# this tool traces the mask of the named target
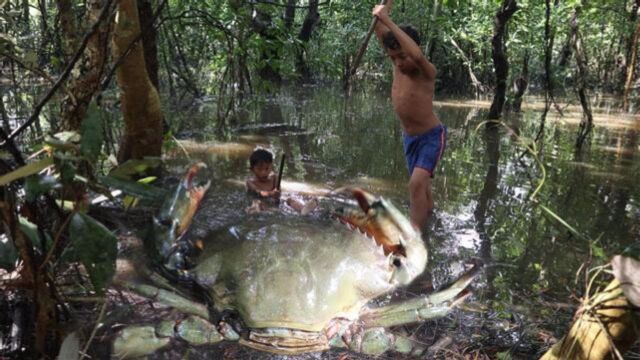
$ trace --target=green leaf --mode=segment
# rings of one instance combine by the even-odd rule
[[[8,237],[3,235],[4,236],[0,236],[0,269],[4,269],[8,271],[13,270],[18,259],[18,254],[16,249],[12,241]]]
[[[120,165],[111,171],[109,174],[110,177],[126,180],[132,179],[135,175],[139,175],[144,173],[151,169],[154,169],[161,165],[161,160],[158,158],[148,158],[141,160],[130,160]]]
[[[25,192],[27,201],[33,201],[41,195],[46,193],[53,189],[61,187],[61,184],[57,181],[55,177],[51,176],[29,176],[25,182]]]
[[[4,175],[0,177],[0,186],[4,186],[16,180],[32,175],[36,174],[48,167],[53,165],[53,157],[48,157],[43,159],[36,162],[30,163],[9,173]]]
[[[87,111],[87,116],[82,123],[81,134],[81,152],[89,161],[95,161],[100,155],[103,143],[103,124],[101,120],[99,110],[94,101],[92,102]]]
[[[20,229],[24,235],[28,238],[32,245],[39,249],[42,253],[52,245],[52,241],[50,236],[45,233],[45,248],[43,248],[42,239],[39,231],[37,226],[24,217],[20,216],[19,219],[19,223]]]
[[[72,260],[79,261],[84,265],[94,287],[97,293],[102,294],[108,282],[112,277],[115,271],[115,264],[117,252],[117,239],[106,227],[94,219],[81,213],[76,213],[71,220],[69,232],[71,241],[68,255]]]
[[[167,193],[166,191],[153,186],[138,182],[124,180],[110,176],[98,177],[99,182],[107,187],[114,188],[121,190],[126,194],[129,195],[146,200],[155,201],[161,201],[166,197]]]

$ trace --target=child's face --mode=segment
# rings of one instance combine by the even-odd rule
[[[407,74],[411,74],[417,70],[417,66],[414,61],[410,58],[408,56],[402,49],[386,49],[387,54],[394,64],[402,73]]]
[[[250,169],[255,176],[259,181],[267,181],[271,172],[272,172],[272,162],[259,162]]]

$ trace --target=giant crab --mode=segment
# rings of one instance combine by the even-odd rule
[[[372,300],[410,283],[423,272],[427,262],[427,250],[420,233],[400,211],[389,202],[357,188],[344,190],[355,200],[330,210],[331,218],[275,214],[278,220],[253,217],[212,235],[207,242],[187,240],[183,236],[210,184],[196,186],[195,176],[205,165],[198,164],[191,167],[172,196],[167,199],[153,222],[153,230],[145,242],[145,250],[157,255],[150,266],[135,266],[126,259],[120,261],[119,268],[136,268],[136,272],[119,271],[115,285],[167,304],[189,315],[179,321],[167,320],[153,326],[132,326],[121,331],[114,342],[114,354],[118,357],[136,357],[152,353],[170,344],[171,339],[179,338],[196,345],[233,341],[257,350],[280,354],[295,354],[321,351],[337,347],[368,354],[379,354],[390,351],[418,355],[424,348],[406,337],[392,334],[387,328],[443,316],[468,295],[467,287],[478,273],[477,266],[464,274],[446,289],[432,294],[391,304],[375,306]],[[180,287],[167,279],[201,289],[207,305],[181,296]]]

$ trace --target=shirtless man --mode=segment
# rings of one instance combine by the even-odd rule
[[[398,27],[388,15],[394,1],[388,0],[386,5],[377,5],[372,12],[378,19],[375,30],[376,36],[393,63],[393,81],[391,96],[394,109],[398,117],[403,131],[404,151],[410,176],[409,186],[410,202],[410,218],[422,230],[434,206],[431,181],[437,164],[445,148],[447,131],[433,111],[433,99],[436,70],[433,64],[426,59],[419,46],[420,39],[416,30],[409,26]]]

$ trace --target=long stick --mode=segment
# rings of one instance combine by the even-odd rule
[[[285,162],[285,154],[283,154],[281,160],[278,177],[277,180],[276,186],[276,190],[280,190],[281,188],[281,181],[282,179]]]
[[[368,45],[368,43],[374,31],[377,24],[378,18],[374,17],[372,21],[366,36],[357,53],[355,58],[349,75],[353,76],[356,72],[358,67],[359,67],[360,63]],[[380,5],[386,5],[386,0],[382,0]]]

